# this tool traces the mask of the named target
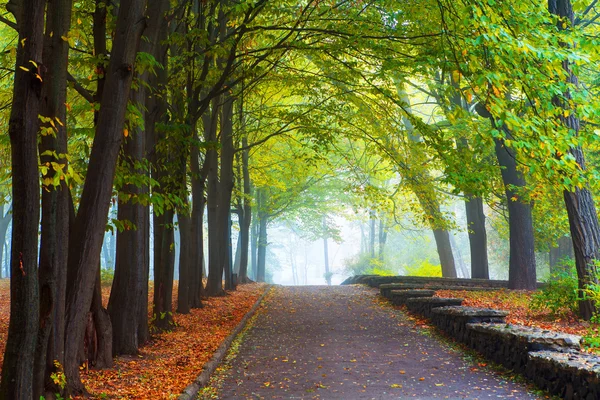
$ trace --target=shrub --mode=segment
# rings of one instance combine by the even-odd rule
[[[569,313],[577,312],[578,288],[578,282],[573,260],[564,261],[564,270],[551,275],[543,289],[535,293],[532,297],[531,310],[538,312],[548,310],[554,316],[563,315]]]
[[[433,264],[428,261],[430,260],[423,260],[420,264],[413,266],[405,266],[406,275],[412,276],[435,277],[442,277],[442,272],[441,265],[437,264]]]
[[[101,284],[103,286],[111,286],[114,278],[114,271],[113,269],[105,268],[101,268],[100,274]]]

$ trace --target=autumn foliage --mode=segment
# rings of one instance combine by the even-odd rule
[[[204,308],[194,309],[187,315],[174,314],[176,326],[172,331],[153,335],[151,341],[141,348],[138,356],[128,357],[117,357],[113,368],[104,370],[91,370],[82,369],[82,379],[88,390],[97,398],[126,399],[161,399],[175,397],[201,373],[203,365],[210,359],[215,351],[251,308],[266,288],[265,284],[238,285],[238,289],[222,297],[212,297],[204,300]],[[9,280],[0,280],[0,368],[7,337],[10,305]],[[103,290],[103,299],[106,306],[110,291],[109,286]],[[174,303],[176,308],[176,290],[174,290]]]

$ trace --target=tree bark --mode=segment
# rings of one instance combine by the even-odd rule
[[[173,248],[174,241],[173,218],[173,210],[166,209],[163,214],[154,216],[154,309],[153,313],[155,327],[160,330],[166,330],[172,328],[172,298],[174,267],[175,256]]]
[[[77,362],[78,345],[83,339],[86,315],[91,305],[96,270],[99,264],[100,254],[110,201],[117,159],[123,134],[125,115],[133,75],[135,59],[144,22],[145,0],[122,0],[117,18],[115,34],[102,102],[102,106],[98,115],[98,122],[79,208],[69,243],[69,269],[74,271],[74,284],[67,296],[65,351],[65,372],[69,394],[76,395],[84,393],[85,389],[79,377],[79,366]]]
[[[509,219],[510,251],[509,266],[509,288],[533,290],[536,288],[536,265],[534,249],[534,235],[531,205],[520,200],[519,195],[513,188],[523,188],[527,185],[522,173],[518,171],[514,152],[505,146],[502,139],[495,139],[495,150],[501,170],[507,200]],[[512,136],[507,127],[502,126],[507,138]]]
[[[235,290],[233,279],[232,262],[231,256],[232,252],[231,245],[231,202],[232,192],[234,185],[234,175],[233,168],[234,156],[233,133],[233,111],[234,99],[226,93],[222,110],[221,149],[221,163],[219,189],[219,196],[220,236],[221,248],[220,246],[222,264],[225,277],[225,290]]]
[[[208,277],[206,291],[206,296],[218,296],[224,294],[222,285],[223,267],[222,252],[219,250],[222,245],[221,241],[219,224],[223,222],[219,217],[219,188],[218,153],[215,145],[216,139],[216,127],[221,98],[218,98],[213,101],[210,129],[205,129],[205,142],[214,144],[206,149],[206,160],[208,172],[207,183],[207,187],[208,197],[207,201],[208,215],[208,244],[209,248],[208,261]]]
[[[588,187],[564,191],[564,199],[569,219],[571,235],[573,242],[579,287],[581,292],[590,284],[598,284],[596,261],[600,258],[600,228],[593,198]],[[548,0],[549,12],[560,18],[557,22],[558,30],[571,29],[574,23],[574,13],[570,0]],[[590,299],[579,300],[579,309],[581,317],[588,320],[595,314],[597,305]],[[578,134],[580,127],[580,121],[573,111],[565,118],[561,112],[560,121],[564,126]],[[555,98],[554,104],[561,109],[570,110],[574,108],[571,94],[568,88],[561,98]],[[570,148],[570,152],[582,171],[586,170],[585,160],[583,150],[580,146]],[[562,64],[564,70],[567,74],[566,82],[574,87],[578,86],[578,77],[573,73],[569,60],[564,60]],[[563,47],[569,47],[568,43],[563,43]],[[568,22],[567,26],[562,24]]]
[[[43,395],[45,389],[53,393],[63,393],[62,389],[50,379],[50,374],[57,371],[54,361],[64,365],[64,334],[68,245],[69,237],[69,190],[64,179],[59,178],[57,185],[56,178],[68,171],[66,120],[67,72],[69,44],[61,38],[66,36],[70,27],[72,0],[55,0],[48,3],[43,55],[46,71],[46,84],[43,89],[41,114],[44,118],[44,127],[47,133],[42,136],[39,146],[41,164],[49,168],[42,178],[45,183],[42,193],[42,208],[39,268],[40,290],[40,326],[36,351],[35,380],[34,399]],[[52,162],[62,165],[62,170],[54,170]]]
[[[268,243],[267,239],[267,232],[268,218],[266,214],[261,215],[259,214],[258,226],[258,230],[257,257],[257,265],[256,278],[257,282],[265,282],[266,274],[266,251]]]
[[[483,210],[483,202],[482,198],[466,194],[465,206],[471,258],[471,278],[484,279],[489,279],[489,268],[487,250],[487,237],[485,225],[485,216]]]
[[[40,125],[38,117],[40,113],[43,72],[42,58],[45,0],[22,0],[20,14],[15,16],[19,27],[19,42],[14,76],[13,99],[9,122],[9,131],[11,150],[12,193],[13,209],[11,256],[11,289],[10,318],[7,343],[5,350],[0,388],[0,399],[18,399],[29,400],[33,397],[34,377],[34,362],[39,322],[38,239],[40,192],[38,158],[38,134]]]
[[[370,211],[369,213],[370,217],[369,240],[369,253],[371,258],[374,259],[376,255],[375,248],[376,226],[376,220],[374,211]]]
[[[243,204],[242,209],[243,215],[243,219],[240,223],[240,234],[241,246],[240,267],[238,276],[239,282],[244,283],[249,282],[248,275],[248,259],[250,236],[250,229],[252,218],[252,210],[250,201],[251,193],[251,185],[249,171],[249,149],[242,150],[242,167],[243,189]],[[248,146],[247,136],[242,137],[242,147],[245,148]]]
[[[127,184],[121,189],[127,199],[119,202],[118,219],[128,225],[126,229],[117,233],[117,249],[114,278],[108,308],[112,323],[113,341],[113,350],[115,355],[128,354],[132,355],[137,354],[140,343],[140,335],[145,341],[147,334],[139,333],[140,323],[142,330],[147,323],[141,322],[145,314],[147,319],[149,251],[149,208],[147,204],[139,201],[139,197],[147,197],[150,188],[146,182],[141,184]],[[148,146],[146,142],[147,131],[145,126],[129,126],[132,134],[124,139],[122,161],[129,172],[142,175],[148,173],[142,169],[136,169],[136,165],[142,163],[146,158]],[[148,26],[145,32],[145,39],[141,42],[140,51],[151,54],[158,59],[158,37],[164,22],[164,15],[168,7],[168,2],[160,0],[156,6],[148,8]],[[150,77],[147,71],[138,76],[139,86],[130,92],[131,102],[142,112],[147,108],[149,95],[145,87]]]
[[[257,259],[258,255],[258,233],[259,229],[258,218],[258,214],[257,217],[252,219],[250,223],[250,235],[251,233],[250,242],[250,247],[252,272],[251,277],[257,281],[258,277],[257,273],[258,267]],[[258,204],[260,191],[258,189],[256,192],[257,199],[256,197],[257,206]]]
[[[379,219],[379,224],[378,247],[378,257],[381,262],[385,261],[384,260],[385,250],[386,241],[387,243],[388,227],[386,226],[384,214],[382,212]]]
[[[92,366],[97,369],[110,368],[113,364],[113,339],[112,324],[108,310],[103,307],[102,302],[102,289],[100,275],[100,267],[97,270],[93,296],[90,310],[93,321],[93,334],[95,338],[96,347],[94,357],[89,361]]]
[[[438,221],[443,219],[439,204],[436,198],[431,198],[424,192],[420,190],[413,190],[425,214],[430,217],[430,223],[434,236],[442,270],[442,276],[454,278],[456,277],[456,268],[448,231],[446,229],[436,228]]]
[[[193,241],[192,237],[191,220],[190,216],[180,213],[178,217],[180,236],[179,273],[178,298],[177,312],[181,314],[189,314],[190,310],[190,282],[192,266],[191,263],[191,249]]]

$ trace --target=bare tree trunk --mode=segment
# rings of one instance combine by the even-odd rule
[[[259,215],[259,222],[258,220],[259,229],[257,249],[257,265],[256,278],[257,282],[265,282],[266,272],[266,249],[268,244],[267,237],[267,230],[268,220],[266,215]]]
[[[103,306],[102,301],[102,289],[100,275],[100,268],[98,268],[90,312],[93,320],[93,324],[92,335],[94,335],[96,346],[93,358],[87,361],[96,369],[110,368],[113,364],[113,338],[112,325],[109,313]]]
[[[157,329],[164,330],[171,328],[173,322],[172,315],[172,298],[174,267],[175,256],[173,248],[174,241],[173,218],[173,210],[167,209],[163,214],[154,216],[154,309],[153,313],[155,320],[154,324]]]
[[[34,398],[38,398],[44,394],[45,389],[53,393],[63,393],[62,389],[51,380],[49,375],[57,370],[54,361],[64,365],[64,336],[67,262],[69,235],[69,192],[65,180],[60,179],[58,185],[54,183],[46,185],[42,193],[42,209],[39,276],[40,282],[40,328],[36,351],[35,380]],[[49,166],[48,170],[43,176],[43,180],[53,181],[68,170],[66,156],[56,156],[67,154],[66,112],[68,43],[62,39],[69,32],[72,0],[58,0],[48,3],[47,10],[46,32],[44,42],[43,58],[46,69],[46,82],[42,94],[42,106],[41,115],[47,119],[44,125],[46,130],[51,130],[52,134],[43,135],[39,146],[40,160],[43,165]],[[62,165],[62,171],[57,171],[51,167],[53,162]]]
[[[381,262],[385,261],[384,260],[385,250],[386,241],[387,243],[388,227],[386,226],[384,214],[382,212],[379,219],[379,224],[378,247],[378,257]]]
[[[223,269],[225,276],[225,290],[234,290],[231,254],[231,198],[234,185],[233,167],[234,157],[233,132],[233,107],[234,99],[225,94],[225,101],[222,110],[221,149],[221,173],[219,185],[219,212],[221,233],[220,231],[221,246],[219,249],[222,253],[220,257],[222,261]]]
[[[11,312],[0,386],[0,399],[18,399],[29,400],[33,397],[34,377],[34,362],[39,323],[38,238],[40,193],[37,138],[40,126],[38,116],[40,112],[42,85],[42,58],[45,0],[23,0],[20,4],[22,12],[15,11],[19,28],[19,42],[14,76],[13,99],[9,123],[9,132],[11,147],[12,198],[13,208],[11,258]]]
[[[524,187],[526,183],[524,178],[517,168],[514,152],[505,147],[502,140],[496,139],[495,144],[496,154],[500,165],[507,198],[509,218],[510,251],[509,270],[509,288],[514,289],[525,289],[532,290],[536,288],[536,265],[534,249],[534,242],[533,223],[531,205],[520,200],[513,187]],[[504,125],[503,129],[509,138],[511,136],[509,131]]]
[[[192,240],[191,218],[181,212],[178,217],[180,236],[179,273],[178,298],[177,312],[181,314],[189,314],[190,310],[190,300],[189,296],[190,292],[190,282],[192,265],[191,264],[191,249],[193,241]]]
[[[211,296],[218,296],[224,294],[222,285],[223,267],[222,253],[219,249],[221,245],[220,229],[219,225],[223,222],[219,217],[219,183],[218,156],[216,148],[213,145],[206,150],[206,161],[208,168],[207,188],[208,194],[207,204],[208,212],[208,240],[209,248],[208,267],[209,269],[206,290],[206,295]],[[211,129],[205,131],[205,141],[210,142],[216,142],[216,127],[221,98],[220,97],[213,100],[211,123]]]
[[[327,222],[326,218],[323,218],[323,228],[324,232],[325,232],[323,237],[324,249],[324,257],[325,273],[325,277],[327,284],[327,285],[331,286],[331,280],[332,274],[330,273],[329,256],[327,232]]]
[[[526,186],[526,182],[521,172],[518,171],[514,152],[505,146],[503,139],[495,139],[495,150],[505,188],[509,218],[510,253],[509,266],[509,288],[514,289],[525,289],[532,290],[536,288],[536,265],[534,249],[534,239],[531,204],[521,201],[514,188],[521,188]],[[512,134],[506,125],[497,126],[494,118],[485,107],[479,106],[475,109],[480,116],[490,119],[492,126],[504,132],[506,138],[512,138]]]
[[[257,272],[258,268],[257,260],[258,250],[258,231],[259,229],[258,218],[253,218],[250,224],[250,231],[251,235],[250,248],[251,255],[252,277],[256,281],[258,278]],[[258,203],[258,196],[260,191],[256,190],[257,198],[257,205]]]
[[[65,351],[65,372],[69,394],[74,395],[83,393],[85,389],[80,379],[77,358],[79,344],[83,339],[86,315],[91,305],[96,270],[99,264],[100,254],[112,191],[114,177],[123,131],[126,110],[140,36],[145,24],[143,16],[145,9],[145,0],[122,0],[116,23],[115,37],[111,53],[111,59],[106,77],[106,84],[99,114],[97,127],[79,208],[69,243],[69,267],[74,273],[73,286],[67,296]]]
[[[369,215],[370,215],[369,241],[369,253],[371,258],[375,258],[376,253],[375,250],[376,222],[375,215],[373,211],[370,211]]]
[[[471,278],[484,279],[489,279],[489,271],[487,251],[487,237],[485,225],[485,216],[483,210],[483,201],[481,197],[476,197],[466,194],[466,198],[465,203],[470,250],[471,258]]]

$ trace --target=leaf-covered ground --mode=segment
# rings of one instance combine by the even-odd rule
[[[584,336],[588,330],[589,323],[580,320],[574,313],[568,312],[558,316],[554,316],[547,312],[539,312],[530,308],[533,292],[531,291],[515,291],[502,289],[495,291],[460,291],[440,290],[436,292],[436,296],[441,297],[447,297],[460,298],[464,299],[463,305],[468,306],[489,308],[506,310],[510,313],[506,319],[508,323],[530,326],[548,330],[564,332]]]
[[[267,286],[259,284],[239,285],[237,290],[226,296],[204,300],[204,308],[194,310],[188,315],[173,314],[177,327],[170,332],[154,335],[151,341],[140,350],[140,355],[133,357],[120,357],[116,359],[114,367],[106,370],[90,370],[82,374],[83,381],[90,392],[97,398],[126,399],[163,399],[174,398],[202,372],[202,367],[211,357],[214,352],[250,309]],[[10,309],[9,280],[0,280],[0,369],[7,335]],[[108,286],[103,292],[104,301],[106,306],[110,289]],[[176,286],[173,301],[176,310]]]

